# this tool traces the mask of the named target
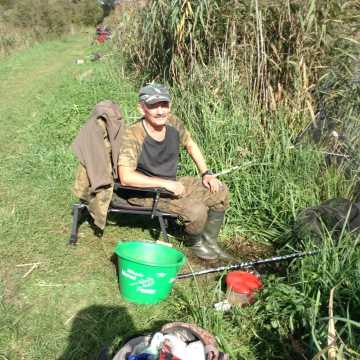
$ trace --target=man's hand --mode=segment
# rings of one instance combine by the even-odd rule
[[[185,188],[181,182],[175,181],[167,181],[167,183],[165,187],[166,189],[167,190],[173,193],[175,197],[181,198],[185,193]]]
[[[210,192],[215,193],[221,190],[222,184],[216,177],[216,176],[208,174],[203,176],[202,181],[203,184]]]

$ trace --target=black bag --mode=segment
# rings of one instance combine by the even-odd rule
[[[351,233],[356,233],[360,231],[360,205],[352,203],[351,201],[343,198],[335,198],[328,200],[318,206],[304,209],[299,213],[295,223],[294,228],[296,235],[299,239],[304,240],[311,238],[317,240],[321,240],[326,232],[328,232],[336,239],[344,228]]]

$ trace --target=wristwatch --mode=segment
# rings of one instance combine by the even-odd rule
[[[214,174],[211,170],[207,170],[201,174],[202,179],[205,175],[214,175]]]

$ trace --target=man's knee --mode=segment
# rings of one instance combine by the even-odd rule
[[[214,205],[210,207],[217,211],[225,211],[225,210],[229,205],[229,193],[227,185],[223,183],[221,183],[220,189],[217,193],[212,193]]]

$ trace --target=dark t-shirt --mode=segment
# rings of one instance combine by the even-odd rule
[[[173,126],[166,125],[166,134],[163,141],[158,141],[154,139],[148,134],[145,136],[141,153],[138,161],[137,170],[149,176],[158,176],[163,178],[176,179],[176,173],[179,154],[179,134]]]
[[[150,176],[156,176],[168,179],[176,180],[176,174],[180,145],[186,146],[191,139],[191,135],[184,127],[181,121],[171,115],[166,125],[166,133],[163,141],[157,141],[148,134],[144,126],[142,119],[131,126],[125,131],[121,141],[121,145],[118,163],[118,166],[126,166]]]

